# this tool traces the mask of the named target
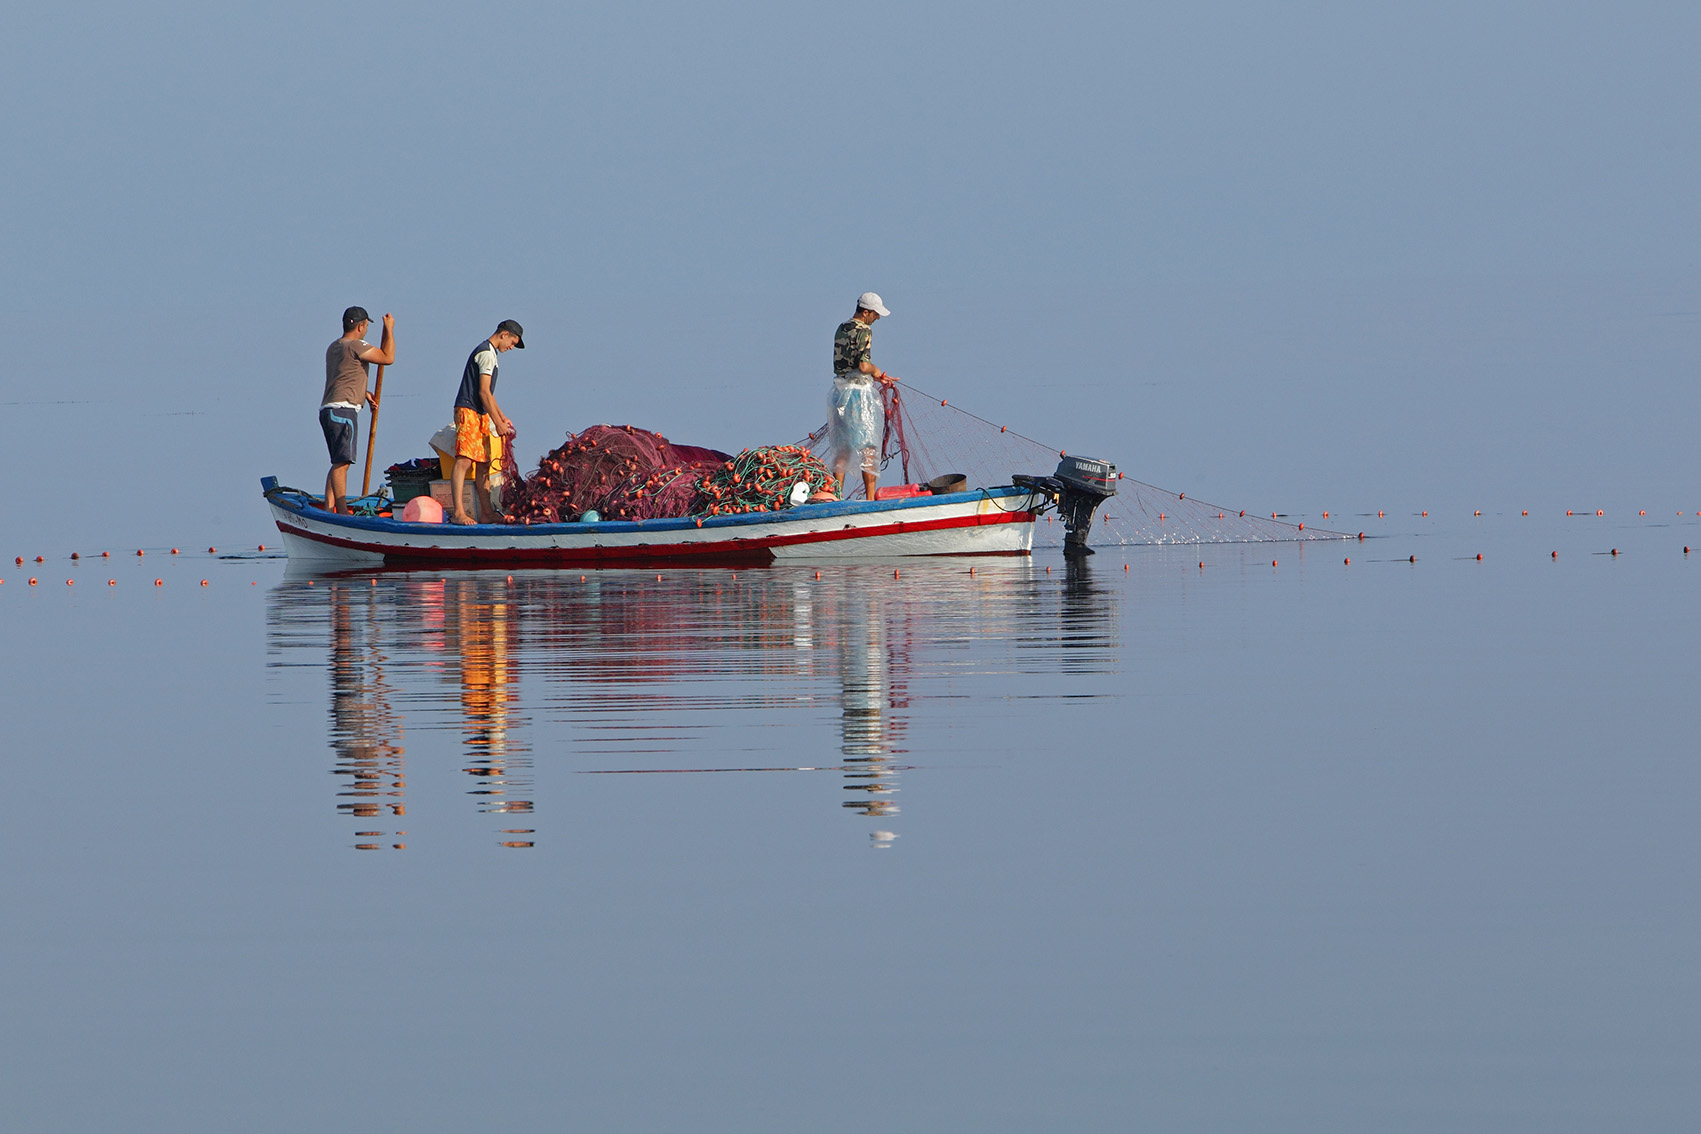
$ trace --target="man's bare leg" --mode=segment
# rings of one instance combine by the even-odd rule
[[[865,498],[870,501],[874,501],[878,483],[878,469],[875,452],[871,449],[865,449],[858,454],[861,471],[865,489]]]
[[[475,479],[475,510],[479,523],[494,523],[498,521],[491,502],[488,479],[490,462],[478,464]]]
[[[325,496],[325,506],[327,510],[340,513],[350,512],[346,500],[346,484],[348,464],[333,465],[327,476]]]
[[[848,456],[840,456],[835,460],[832,471],[836,481],[838,494],[841,500],[845,498],[844,486]]]
[[[464,508],[464,487],[467,475],[476,465],[471,458],[457,455],[451,474],[451,482],[452,522],[465,525],[473,524],[475,520],[467,515]]]

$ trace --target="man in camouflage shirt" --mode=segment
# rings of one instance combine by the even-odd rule
[[[889,313],[876,293],[868,292],[859,297],[855,316],[838,327],[834,339],[834,381],[829,407],[830,464],[839,484],[841,498],[845,498],[844,480],[852,455],[858,457],[867,499],[874,499],[879,471],[879,452],[884,422],[884,408],[874,382],[890,387],[896,380],[871,362],[872,323]]]

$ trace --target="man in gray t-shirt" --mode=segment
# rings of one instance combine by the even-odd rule
[[[384,315],[381,346],[375,347],[363,340],[371,320],[364,308],[355,305],[343,313],[343,335],[328,347],[326,357],[326,383],[319,415],[331,462],[326,484],[324,506],[330,511],[347,513],[346,482],[348,467],[355,461],[358,415],[363,403],[376,408],[378,400],[366,387],[369,364],[389,365],[394,363],[393,315]]]

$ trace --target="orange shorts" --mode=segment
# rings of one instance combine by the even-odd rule
[[[464,407],[455,407],[456,442],[456,456],[470,459],[479,464],[500,460],[502,455],[502,440],[496,433],[492,422],[489,416]]]

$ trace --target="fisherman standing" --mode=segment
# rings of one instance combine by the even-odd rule
[[[324,507],[334,512],[349,513],[346,496],[347,470],[356,457],[358,415],[363,403],[377,408],[378,398],[366,388],[369,363],[394,364],[393,315],[384,315],[381,345],[376,348],[363,339],[371,321],[368,313],[361,306],[350,306],[342,315],[343,335],[329,346],[326,355],[326,383],[319,415],[331,462],[326,484]]]
[[[494,392],[498,373],[498,355],[514,348],[524,349],[522,326],[511,318],[500,323],[495,333],[475,348],[469,356],[455,401],[456,458],[451,475],[452,522],[459,524],[490,523],[498,521],[490,500],[488,478],[492,456],[492,438],[500,436],[503,444],[510,444],[517,431],[495,400]],[[475,474],[474,498],[476,517],[468,517],[464,507],[464,483],[469,471]]]
[[[859,462],[867,499],[873,500],[879,475],[879,452],[883,436],[884,412],[881,396],[873,383],[889,387],[897,380],[871,363],[872,323],[890,314],[877,293],[865,292],[859,297],[854,317],[838,326],[834,340],[834,377],[828,415],[830,464],[839,486],[841,499],[846,498],[844,485],[847,468],[853,457]]]

